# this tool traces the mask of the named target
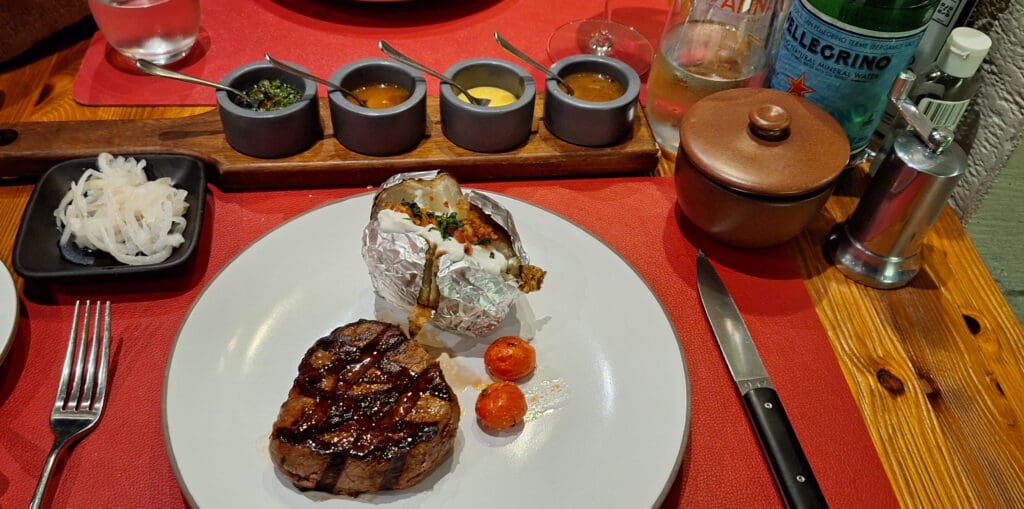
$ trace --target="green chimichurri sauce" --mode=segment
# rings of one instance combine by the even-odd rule
[[[258,111],[270,111],[280,109],[295,103],[302,98],[302,92],[294,87],[285,83],[278,79],[263,79],[242,91],[251,100],[251,104],[240,97],[235,96],[231,99],[236,105]]]

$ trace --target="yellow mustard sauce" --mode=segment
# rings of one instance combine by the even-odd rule
[[[497,87],[487,86],[472,87],[468,90],[471,95],[479,99],[490,99],[489,107],[497,107],[507,105],[515,102],[518,98],[510,92]],[[469,103],[470,101],[466,98],[465,94],[459,94],[458,98],[462,101]]]

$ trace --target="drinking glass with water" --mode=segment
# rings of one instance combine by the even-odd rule
[[[197,37],[200,19],[199,0],[88,0],[89,7],[100,30],[111,46],[129,59],[145,59],[158,64],[165,64],[179,60],[189,53]]]
[[[763,84],[767,59],[766,54],[773,23],[777,15],[776,0],[691,0],[675,0],[658,47],[648,82],[646,105],[648,118],[657,141],[663,150],[674,155],[678,151],[680,121],[690,106],[707,95],[723,90],[741,87],[759,87]]]

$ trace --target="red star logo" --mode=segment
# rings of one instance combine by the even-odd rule
[[[805,81],[806,77],[806,71],[800,75],[800,77],[795,79],[791,77],[787,77],[789,84],[788,92],[795,95],[802,97],[815,92],[815,90],[806,85]]]

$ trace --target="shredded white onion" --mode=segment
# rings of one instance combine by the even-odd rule
[[[184,214],[188,206],[185,200],[188,191],[174,188],[167,177],[149,181],[143,170],[147,161],[114,156],[102,152],[97,158],[98,171],[91,168],[85,171],[79,180],[71,183],[71,188],[61,201],[54,213],[58,229],[62,231],[60,243],[64,247],[71,239],[79,248],[105,251],[121,262],[130,265],[143,265],[159,263],[167,259],[174,249],[184,242],[182,234],[186,226]]]

